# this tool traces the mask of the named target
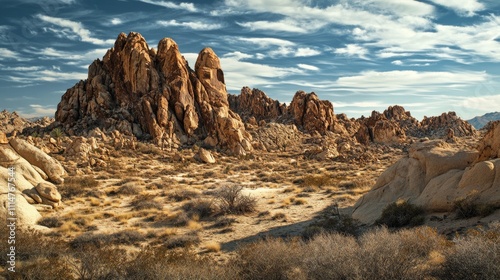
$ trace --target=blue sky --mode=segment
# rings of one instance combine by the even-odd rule
[[[351,117],[369,115],[373,109],[381,111],[391,105],[398,104],[403,106],[419,119],[447,111],[455,111],[464,119],[500,109],[500,2],[496,0],[343,0],[336,1],[316,0],[214,0],[202,1],[128,0],[3,0],[0,15],[0,108],[19,112],[26,117],[52,115],[63,93],[81,79],[85,79],[88,65],[95,59],[101,58],[112,45],[120,32],[139,31],[146,39],[150,47],[156,47],[160,39],[167,37],[174,38],[192,68],[200,49],[211,46],[221,59],[228,91],[237,94],[243,86],[262,89],[271,97],[289,103],[297,90],[314,91],[322,98],[332,101],[336,113],[345,113]]]

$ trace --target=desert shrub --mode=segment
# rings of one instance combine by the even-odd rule
[[[50,228],[55,228],[59,227],[64,223],[57,217],[44,217],[46,218],[42,218],[38,223],[40,225]]]
[[[197,235],[187,234],[185,235],[175,236],[171,236],[164,241],[163,246],[168,249],[181,248],[183,248],[193,246],[199,244],[201,240],[200,239]]]
[[[314,187],[321,188],[330,184],[332,180],[329,174],[320,174],[318,175],[308,175],[303,178],[302,182],[302,186],[305,187]]]
[[[477,201],[478,195],[478,191],[473,191],[466,196],[462,198],[455,200],[453,204],[456,214],[457,218],[461,219],[465,219],[478,216],[483,216],[481,217],[487,216],[491,214],[495,211],[495,207],[493,205],[487,204],[478,203]]]
[[[244,195],[240,192],[244,189],[240,186],[231,186],[229,187],[223,187],[216,192],[216,197],[219,203],[218,202],[219,211],[222,213],[241,214],[253,212],[255,211],[257,202],[255,198],[254,198],[249,195]]]
[[[50,133],[50,136],[53,137],[57,139],[58,138],[60,138],[65,135],[64,134],[61,128],[59,127],[54,128]]]
[[[222,228],[230,226],[235,222],[237,221],[235,220],[237,219],[224,216],[221,216],[217,218],[217,219],[211,227],[216,228]]]
[[[139,252],[133,259],[126,264],[125,273],[126,271],[126,279],[143,279],[152,280],[175,279],[223,280],[233,280],[238,278],[234,268],[228,265],[220,266],[214,263],[214,261],[206,257],[201,257],[197,256],[190,251],[184,250],[173,250],[162,247],[146,247]]]
[[[361,251],[359,246],[355,238],[335,233],[336,234],[322,234],[318,235],[306,245],[306,248],[303,252],[303,265],[307,271],[307,279],[360,279],[359,264],[357,258]]]
[[[182,205],[182,209],[191,217],[205,218],[209,217],[214,214],[214,205],[212,201],[213,200],[203,199],[195,199],[197,200],[186,202],[186,203]]]
[[[84,196],[90,192],[94,191],[99,184],[99,182],[91,176],[85,176],[81,177],[70,177],[66,178],[63,184],[58,188],[63,198],[69,198],[77,196]]]
[[[85,233],[78,236],[70,241],[69,245],[74,249],[88,250],[86,248],[102,248],[108,245],[115,244],[125,244],[132,245],[145,240],[144,236],[138,232],[133,230],[126,230],[110,234],[101,234]]]
[[[198,192],[189,190],[182,189],[180,190],[175,190],[167,195],[168,199],[172,201],[179,202],[187,200],[190,200],[199,196],[199,194]]]
[[[121,249],[113,246],[106,246],[101,248],[89,247],[79,247],[72,251],[70,258],[66,261],[72,266],[75,273],[79,279],[123,279],[125,266],[124,265],[126,260],[127,254],[125,249]]]
[[[500,279],[500,243],[483,237],[473,236],[475,237],[468,237],[455,240],[455,246],[445,253],[445,261],[440,275],[442,279]]]
[[[360,273],[361,279],[425,279],[427,272],[422,266],[427,262],[427,257],[422,257],[420,250],[415,250],[405,245],[401,236],[397,233],[391,233],[385,228],[380,228],[364,234],[359,240],[361,252],[358,256],[358,266]]]
[[[310,239],[319,234],[326,233],[342,233],[340,234],[355,236],[358,232],[360,226],[360,222],[348,215],[339,215],[335,216],[325,216],[321,218],[317,221],[310,224],[302,233],[302,237],[307,240]]]
[[[235,260],[242,279],[299,279],[305,276],[301,272],[303,248],[304,244],[297,240],[289,242],[279,239],[270,239],[245,246],[239,249],[237,259]],[[301,276],[297,275],[300,272]]]
[[[155,196],[151,195],[138,195],[130,204],[134,210],[156,209],[160,210],[164,207],[163,206],[160,202],[154,200]]]
[[[417,226],[422,224],[425,220],[425,212],[423,208],[412,204],[407,201],[402,200],[395,202],[388,205],[383,209],[381,216],[377,219],[376,224],[381,225],[385,225],[389,227],[395,228],[407,226]]]
[[[142,188],[142,187],[130,182],[131,183],[126,183],[119,188],[118,191],[119,194],[128,195],[135,195],[140,193]]]

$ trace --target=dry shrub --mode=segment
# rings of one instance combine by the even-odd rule
[[[182,189],[177,189],[172,192],[167,194],[167,198],[172,201],[179,202],[187,200],[190,200],[199,196],[199,192],[195,191],[188,190]]]
[[[250,213],[255,211],[257,202],[255,198],[254,198],[249,195],[244,195],[240,192],[244,189],[240,186],[231,186],[229,187],[223,187],[216,192],[218,193],[215,194],[218,201],[218,207],[220,212],[226,214],[241,214]]]
[[[310,239],[317,235],[325,233],[340,233],[345,235],[349,235],[353,236],[357,235],[360,226],[360,222],[350,216],[346,215],[339,215],[337,216],[325,216],[315,222],[310,224],[302,233],[302,237],[306,239]]]
[[[50,228],[55,228],[59,227],[64,224],[63,223],[58,217],[44,217],[46,218],[42,218],[38,223],[40,225]]]
[[[145,237],[140,233],[136,231],[132,230],[126,230],[110,234],[101,234],[85,233],[74,238],[69,244],[72,248],[76,249],[83,248],[85,249],[90,248],[103,248],[108,245],[113,244],[120,244],[133,245],[145,240]]]
[[[154,200],[156,196],[150,195],[138,195],[130,204],[134,210],[156,209],[160,210],[164,207],[163,206],[160,202]]]
[[[359,246],[355,238],[337,234],[320,234],[307,244],[307,250],[304,250],[303,265],[307,268],[308,274],[308,279],[360,279],[360,275],[358,263],[356,261],[360,252]]]
[[[212,216],[214,214],[215,210],[212,200],[204,199],[195,199],[197,200],[186,202],[186,203],[182,205],[182,209],[186,212],[189,217],[195,217],[195,216],[202,219],[205,218]]]
[[[425,220],[425,212],[423,208],[412,204],[407,201],[403,200],[398,201],[390,204],[385,207],[379,219],[377,219],[376,224],[381,225],[385,225],[392,228],[395,228],[407,226],[417,226],[423,224]]]
[[[443,279],[500,279],[500,222],[490,224],[490,230],[481,229],[469,231],[467,236],[454,239],[455,246],[449,248],[445,253],[445,261],[440,271],[439,276]]]
[[[142,186],[137,185],[133,182],[129,182],[124,184],[118,189],[118,194],[127,195],[135,195],[139,194],[142,190]]]
[[[299,241],[287,242],[281,239],[269,239],[257,243],[251,244],[239,249],[236,263],[241,275],[242,279],[296,279],[291,277],[297,270],[301,271],[304,249],[304,244]]]
[[[329,174],[321,174],[317,175],[308,175],[304,177],[302,183],[302,187],[310,187],[315,188],[313,187],[321,188],[330,184],[332,180]]]
[[[455,200],[453,204],[455,212],[456,212],[457,218],[461,219],[465,219],[474,217],[479,216],[484,217],[489,215],[493,213],[495,209],[494,205],[479,203],[477,202],[479,194],[478,191],[474,190],[462,198]]]
[[[94,191],[99,184],[99,182],[91,176],[84,176],[82,177],[70,177],[66,178],[64,182],[58,189],[64,199],[80,196],[86,196],[90,192]]]

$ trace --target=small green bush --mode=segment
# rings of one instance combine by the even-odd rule
[[[423,208],[412,204],[407,201],[397,201],[386,206],[383,211],[380,218],[376,220],[376,224],[381,225],[386,225],[387,227],[396,228],[408,226],[412,227],[415,226],[422,225],[425,221],[425,212]]]

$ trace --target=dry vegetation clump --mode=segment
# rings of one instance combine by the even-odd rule
[[[449,247],[444,253],[445,260],[438,274],[441,279],[500,279],[500,222],[490,223],[490,230],[478,229],[469,231],[467,236],[455,238],[453,242],[454,246]]]
[[[467,234],[449,241],[429,227],[412,228],[392,232],[385,228],[374,229],[365,233],[358,238],[337,233],[324,233],[306,241],[299,239],[266,239],[240,247],[234,255],[229,256],[228,262],[223,265],[218,264],[207,255],[198,255],[188,248],[200,243],[200,238],[195,234],[174,235],[168,234],[162,236],[162,242],[158,247],[146,246],[135,252],[121,248],[122,243],[138,246],[147,236],[131,231],[125,231],[112,234],[84,234],[67,243],[58,238],[48,237],[36,232],[21,230],[17,232],[16,249],[17,271],[14,275],[6,271],[0,272],[0,276],[9,279],[227,279],[235,280],[246,279],[500,279],[500,222],[490,224],[488,229],[469,230]],[[206,241],[202,246],[206,252],[217,252],[222,248],[218,242]],[[0,261],[6,264],[8,251],[7,246],[0,246]],[[0,239],[7,240],[7,232],[0,230]]]
[[[62,221],[57,217],[44,217],[46,218],[42,218],[39,222],[38,220],[38,224],[49,228],[56,228],[62,226],[64,222]]]
[[[215,213],[215,209],[213,201],[208,199],[195,199],[197,200],[189,201],[187,202],[182,205],[182,208],[189,217],[191,218],[195,217],[203,219],[211,216]]]
[[[90,193],[96,191],[99,182],[91,176],[84,176],[80,177],[70,177],[66,178],[64,182],[58,189],[64,199],[68,199],[74,197],[82,196],[86,196]]]
[[[162,203],[159,202],[154,200],[156,196],[150,195],[140,195],[135,197],[135,199],[131,201],[130,206],[132,206],[134,210],[135,210],[156,209],[161,210],[163,207]]]
[[[425,212],[423,208],[412,204],[405,200],[401,200],[390,204],[385,207],[379,219],[377,219],[376,224],[381,225],[385,225],[392,228],[396,228],[408,226],[415,226],[422,225],[425,220]]]
[[[493,213],[496,209],[494,205],[477,203],[478,193],[477,191],[473,191],[462,198],[455,200],[453,205],[456,213],[456,217],[460,219],[465,219],[474,217],[479,216],[484,217],[489,215]]]
[[[139,194],[142,190],[143,189],[142,186],[135,184],[133,183],[135,182],[129,182],[124,184],[118,189],[117,193],[119,194],[126,195],[135,195]]]
[[[331,175],[327,174],[318,174],[316,175],[306,175],[302,180],[301,186],[305,188],[310,188],[314,189],[318,188],[320,189],[324,187],[329,185],[332,181]]]
[[[190,200],[199,197],[200,193],[197,191],[188,190],[184,189],[177,189],[171,192],[166,195],[167,197],[170,201],[179,202],[187,200]]]
[[[254,212],[256,209],[257,200],[249,195],[242,194],[243,186],[229,186],[227,187],[223,187],[216,192],[215,195],[218,202],[218,208],[220,213],[227,214],[242,214]]]

